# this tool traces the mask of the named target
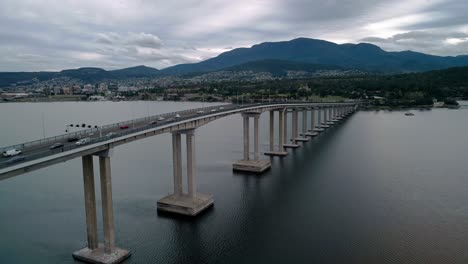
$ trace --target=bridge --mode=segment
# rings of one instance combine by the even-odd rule
[[[195,216],[214,203],[213,195],[199,192],[197,188],[195,138],[197,128],[208,123],[230,115],[241,114],[243,118],[243,156],[233,163],[233,170],[259,174],[272,167],[270,160],[261,158],[259,144],[259,118],[262,113],[269,112],[269,148],[265,155],[282,157],[287,156],[286,148],[300,148],[299,142],[306,142],[356,111],[358,105],[354,102],[338,103],[289,102],[285,103],[271,103],[240,105],[224,105],[193,109],[147,117],[84,130],[7,147],[0,149],[1,152],[14,148],[22,151],[20,158],[0,158],[0,180],[6,179],[76,158],[82,158],[86,227],[87,225],[87,246],[73,253],[73,257],[78,260],[91,263],[118,263],[130,256],[130,251],[116,247],[112,204],[111,161],[112,153],[117,146],[164,133],[172,133],[173,183],[173,193],[157,201],[157,210],[184,215]],[[103,243],[98,243],[96,205],[94,179],[94,156],[98,157],[99,161],[104,239]],[[183,192],[182,157],[182,135],[186,140],[186,178],[187,192]],[[250,119],[253,119],[253,156],[250,150]],[[278,122],[278,143],[275,145],[275,122],[277,116]],[[291,136],[288,136],[288,116],[292,118]],[[87,138],[86,144],[78,145],[74,140]],[[302,112],[302,121],[298,117],[298,112]],[[308,118],[310,118],[310,125],[308,128]],[[51,148],[55,144],[60,147]]]

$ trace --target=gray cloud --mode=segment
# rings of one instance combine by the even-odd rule
[[[412,50],[439,55],[468,54],[467,36],[468,32],[468,6],[464,0],[329,0],[249,0],[227,1],[208,0],[204,1],[192,0],[165,1],[141,0],[100,0],[65,1],[57,0],[1,0],[0,6],[0,71],[39,70],[55,70],[88,66],[94,66],[112,69],[144,64],[159,68],[167,67],[178,63],[195,62],[215,56],[232,48],[250,46],[259,42],[284,40],[300,37],[319,38],[341,43],[346,42],[356,43],[362,41],[376,44],[388,50]]]

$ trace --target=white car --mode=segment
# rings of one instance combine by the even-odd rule
[[[197,114],[203,114],[205,112],[203,110],[199,110],[198,112],[197,110]]]
[[[161,116],[161,117],[158,118],[158,121],[162,121],[166,119],[165,118]]]
[[[9,150],[3,151],[3,156],[6,157],[14,156],[18,155],[22,153],[22,151],[18,149],[11,149]]]
[[[175,118],[180,118],[181,117],[178,113],[177,115],[176,113]]]
[[[82,139],[81,139],[74,144],[79,145],[83,145],[89,143],[90,143],[91,139],[89,138],[84,138]]]
[[[212,109],[211,112],[216,112],[217,110],[216,109]]]

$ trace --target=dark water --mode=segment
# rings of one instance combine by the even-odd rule
[[[285,159],[272,159],[272,170],[260,176],[232,173],[232,162],[242,157],[242,129],[240,116],[233,116],[216,121],[200,128],[196,136],[199,191],[214,193],[215,207],[194,220],[157,215],[155,202],[172,191],[172,169],[170,135],[162,135],[117,147],[112,158],[113,195],[117,245],[130,250],[133,256],[125,263],[468,263],[468,109],[452,110],[437,109],[430,111],[413,111],[416,116],[408,117],[401,112],[359,112],[303,147],[289,153]],[[78,159],[0,182],[0,263],[74,263],[70,253],[86,245],[81,161]],[[196,104],[143,102],[99,103],[0,104],[0,146],[42,137],[41,114],[45,112],[46,136],[62,132],[69,121],[109,123],[134,117],[200,106]],[[261,121],[261,141],[265,148],[268,141],[268,114],[263,114]]]

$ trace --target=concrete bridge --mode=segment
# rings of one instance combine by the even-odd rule
[[[5,179],[76,158],[82,158],[86,223],[87,227],[87,247],[72,253],[75,259],[91,263],[119,263],[130,255],[130,251],[116,247],[112,205],[111,162],[112,153],[117,146],[148,137],[164,133],[172,133],[173,177],[174,188],[173,193],[157,201],[157,209],[171,213],[195,216],[214,203],[213,195],[197,192],[195,137],[197,128],[210,122],[230,115],[241,114],[243,118],[243,157],[233,163],[233,170],[255,173],[261,173],[270,168],[271,164],[270,159],[262,159],[259,146],[259,118],[262,113],[269,112],[270,128],[269,150],[264,155],[283,157],[287,155],[286,148],[300,148],[299,142],[306,142],[323,132],[352,113],[358,108],[355,102],[342,103],[289,102],[285,103],[253,104],[249,105],[226,105],[194,109],[137,119],[67,134],[8,147],[0,149],[2,151],[13,148],[22,149],[22,159],[0,159],[0,181]],[[93,155],[98,157],[101,186],[102,210],[104,237],[103,243],[98,243],[96,205],[94,181]],[[186,137],[186,159],[187,173],[186,177],[187,193],[183,193],[182,156],[182,136]],[[67,140],[72,138],[89,138],[90,143],[78,145]],[[253,156],[250,150],[250,119],[253,119]],[[287,121],[290,116],[292,120],[292,135],[288,136]],[[54,143],[63,143],[62,147],[50,149]],[[276,115],[278,119],[278,131],[274,131]],[[275,132],[279,133],[279,143],[275,144]],[[302,120],[298,120],[298,112],[302,112]],[[308,118],[310,118],[311,127],[308,127]]]

